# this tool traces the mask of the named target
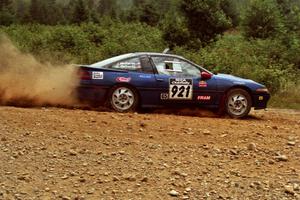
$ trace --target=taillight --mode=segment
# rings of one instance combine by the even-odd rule
[[[79,69],[78,71],[78,75],[81,80],[91,80],[91,77],[89,71],[83,69]]]

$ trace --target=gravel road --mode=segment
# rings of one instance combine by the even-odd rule
[[[141,114],[134,113],[126,114],[75,109],[53,108],[28,108],[0,107],[0,199],[61,199],[65,200],[82,199],[194,199],[268,199],[273,200],[300,199],[300,112],[291,110],[281,110],[253,111],[250,117],[244,120],[235,120],[227,118],[217,118],[205,113],[195,116],[195,112],[178,115],[157,112]]]

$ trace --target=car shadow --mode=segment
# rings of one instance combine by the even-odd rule
[[[221,115],[213,111],[213,110],[201,108],[160,108],[152,109],[148,108],[138,109],[138,114],[158,114],[171,115],[182,116],[206,118],[212,118],[231,119],[230,117],[224,114]],[[12,102],[4,104],[0,104],[2,106],[7,106],[23,108],[61,108],[71,110],[80,110],[102,112],[115,112],[113,110],[103,106],[98,107],[94,107],[87,105],[83,104],[73,105],[75,106],[55,105],[47,105],[38,106],[29,101],[25,102],[20,103]],[[242,119],[243,120],[263,120],[263,118],[252,114],[250,113],[249,115]]]
[[[262,117],[256,116],[250,113],[250,114],[242,119],[247,120],[260,120],[258,121],[264,120]]]
[[[232,119],[232,118],[225,114],[220,114],[215,111],[211,109],[199,108],[163,108],[161,109],[141,109],[139,112],[139,113],[144,114],[164,114],[169,115],[184,116],[208,118],[230,119]],[[265,119],[261,116],[258,116],[252,113],[249,114],[249,115],[239,120],[258,120],[260,121]]]
[[[222,117],[210,110],[202,109],[198,109],[178,108],[162,108],[160,109],[142,109],[138,112],[145,114],[162,114],[171,115],[182,116],[201,117],[206,117],[215,118]]]

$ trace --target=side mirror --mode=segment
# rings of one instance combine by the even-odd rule
[[[208,80],[212,78],[212,74],[209,73],[205,71],[204,71],[202,72],[201,73],[201,79],[204,80]]]

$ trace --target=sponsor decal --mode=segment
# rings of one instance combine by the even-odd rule
[[[193,96],[193,79],[179,78],[170,78],[169,81],[169,99],[182,100],[191,100]]]
[[[207,101],[211,100],[211,96],[199,96],[198,95],[197,100],[203,101]]]
[[[264,97],[263,96],[259,96],[259,101],[263,101],[264,99]]]
[[[162,101],[163,100],[168,100],[169,98],[169,94],[167,93],[161,93],[160,97]]]
[[[232,82],[235,84],[241,85],[245,85],[245,82],[241,82],[237,81],[238,82]]]
[[[92,79],[99,80],[103,79],[104,77],[104,76],[103,72],[99,72],[95,71],[93,72],[92,73]]]
[[[131,70],[140,69],[141,67],[141,66],[139,62],[135,63],[136,62],[120,62],[122,63],[118,63],[118,68],[123,69],[133,69]]]
[[[207,82],[205,81],[200,81],[199,83],[199,87],[203,88],[207,87]]]
[[[151,77],[151,75],[139,75],[139,78],[150,79]]]
[[[128,83],[132,80],[131,79],[130,77],[117,77],[116,80],[118,82],[124,82]]]
[[[170,85],[191,85],[192,81],[192,79],[178,78],[171,78],[170,81]]]

